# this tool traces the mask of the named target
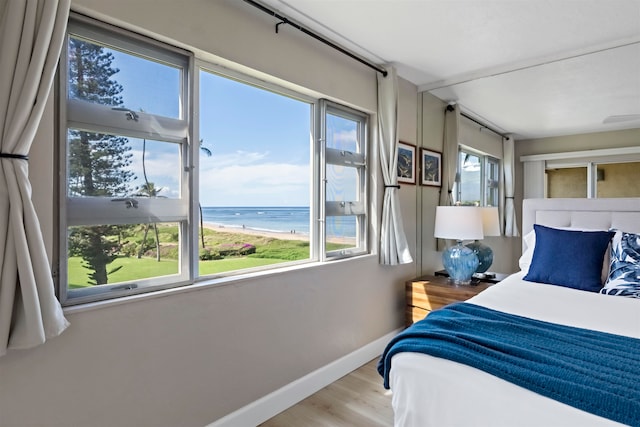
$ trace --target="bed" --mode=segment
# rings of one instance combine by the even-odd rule
[[[427,316],[432,328],[439,314],[448,321],[445,311],[471,308],[499,316],[549,326],[549,329],[562,328],[571,333],[577,331],[621,340],[622,345],[633,344],[625,364],[612,357],[613,386],[623,386],[623,400],[616,403],[623,407],[624,416],[610,415],[596,385],[586,384],[587,397],[582,396],[581,404],[566,403],[492,374],[490,369],[478,369],[458,360],[457,355],[472,351],[463,346],[454,356],[437,357],[434,351],[413,350],[417,337],[410,337],[413,326],[391,342],[380,360],[379,370],[391,392],[396,426],[591,426],[640,425],[640,383],[637,379],[640,363],[640,287],[633,287],[633,278],[639,278],[638,255],[620,254],[620,249],[635,238],[635,244],[640,242],[640,198],[619,199],[531,199],[523,201],[523,253],[519,263],[521,270],[457,307],[446,307]],[[563,248],[574,243],[568,239],[601,237],[608,232],[604,242],[578,241],[572,250],[581,252],[575,264],[563,261]],[[394,352],[400,342],[411,341],[411,345]],[[598,290],[593,288],[596,273],[600,273]],[[518,340],[527,341],[526,348],[538,347],[521,336]],[[589,248],[605,245],[598,259],[598,251]],[[575,284],[571,277],[582,275]],[[592,409],[604,406],[605,411]],[[596,252],[588,255],[582,252]]]

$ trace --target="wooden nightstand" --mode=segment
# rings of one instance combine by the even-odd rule
[[[406,325],[408,326],[416,321],[424,318],[430,311],[435,310],[451,303],[467,300],[489,287],[493,283],[482,282],[471,285],[455,285],[449,281],[448,277],[440,276],[426,275],[406,282],[406,297],[407,301],[406,314]]]

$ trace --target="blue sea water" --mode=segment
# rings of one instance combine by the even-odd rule
[[[308,207],[202,207],[203,221],[217,225],[232,228],[245,228],[255,230],[272,232],[309,234],[310,220],[310,212]],[[355,236],[355,222],[353,218],[343,217],[336,219],[327,219],[328,235],[351,237]]]
[[[247,228],[255,230],[273,232],[294,232],[298,233],[309,234],[309,207],[203,207],[203,221],[231,228]]]

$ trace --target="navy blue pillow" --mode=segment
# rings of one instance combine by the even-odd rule
[[[604,256],[614,232],[604,231],[589,231],[561,230],[534,224],[536,239],[534,252],[530,268],[524,280],[561,286],[588,291],[599,292],[602,287],[601,275]]]

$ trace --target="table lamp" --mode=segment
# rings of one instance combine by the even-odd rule
[[[436,212],[434,236],[438,238],[456,240],[456,244],[446,249],[442,255],[443,266],[449,275],[451,281],[455,284],[469,284],[479,264],[478,258],[475,252],[462,244],[462,240],[476,240],[484,238],[483,231],[482,212],[478,207],[456,206],[437,206]]]
[[[500,236],[501,234],[499,220],[498,207],[479,207],[482,213],[483,233],[484,236]],[[465,246],[469,248],[475,252],[479,260],[479,264],[475,272],[476,273],[485,273],[491,265],[493,261],[493,252],[491,248],[477,240],[475,240]]]

